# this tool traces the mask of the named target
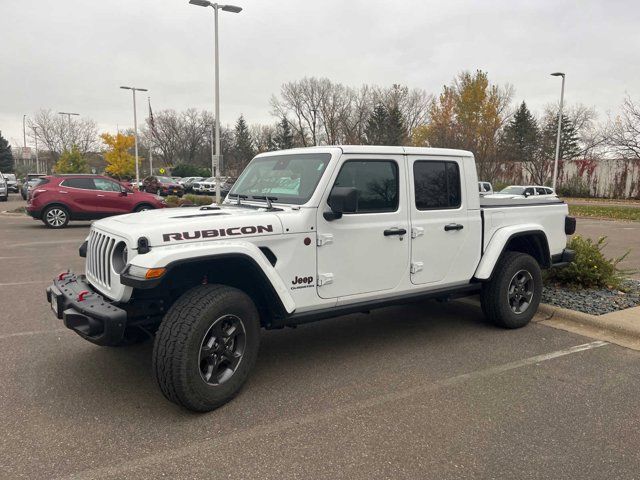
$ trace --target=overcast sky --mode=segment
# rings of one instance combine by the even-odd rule
[[[242,112],[250,123],[271,122],[269,100],[284,82],[308,76],[322,76],[353,86],[367,83],[383,86],[399,83],[437,93],[461,70],[488,70],[490,80],[500,84],[511,83],[515,88],[515,103],[524,99],[538,113],[546,103],[557,101],[561,81],[548,73],[559,70],[567,72],[566,101],[596,106],[601,118],[616,110],[626,92],[640,98],[640,4],[636,1],[489,0],[479,1],[385,0],[233,0],[245,9],[239,14],[220,13],[221,82],[221,121],[231,125]],[[0,0],[0,131],[15,145],[22,145],[22,117],[43,108],[76,112],[96,120],[102,130],[132,127],[131,93],[119,89],[120,84],[148,88],[154,110],[196,108],[213,110],[213,10],[189,5],[187,0]],[[142,96],[139,111],[146,107]]]

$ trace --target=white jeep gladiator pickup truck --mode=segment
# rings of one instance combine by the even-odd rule
[[[517,328],[526,325],[538,309],[542,291],[541,269],[567,264],[574,256],[566,247],[566,235],[575,232],[575,220],[568,216],[568,206],[557,198],[521,201],[512,199],[484,201],[480,199],[474,157],[470,152],[444,149],[373,146],[333,146],[264,153],[253,159],[238,179],[222,205],[167,209],[117,216],[94,222],[79,254],[86,257],[86,274],[60,273],[47,289],[47,299],[58,318],[83,338],[99,345],[127,345],[154,335],[153,368],[159,388],[169,400],[195,411],[210,411],[230,400],[245,382],[257,358],[261,328],[273,329],[428,298],[451,298],[479,293],[486,318],[502,327]]]

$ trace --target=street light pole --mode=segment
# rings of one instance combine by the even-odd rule
[[[227,11],[233,13],[240,13],[243,8],[232,5],[220,5],[216,3],[212,3],[207,0],[190,0],[189,4],[205,7],[212,7],[214,10],[214,61],[215,71],[214,76],[215,80],[214,84],[215,106],[214,104],[215,138],[215,162],[218,168],[215,168],[216,186],[216,203],[220,203],[220,134],[219,83],[219,57],[218,34],[218,10]]]
[[[63,116],[66,115],[68,119],[69,136],[71,140],[71,116],[79,116],[79,113],[65,112],[59,112],[57,113]],[[70,149],[71,148],[73,147],[73,142],[71,141]]]
[[[565,82],[565,74],[561,72],[557,72],[550,74],[553,76],[562,76],[561,94],[558,117],[558,126],[555,157],[553,176],[552,183],[552,187],[555,191],[556,187],[559,159],[560,150],[561,134],[562,120],[563,110],[563,102]]]
[[[33,127],[35,144],[36,167],[36,173],[41,173],[40,170],[40,166],[38,154],[37,129],[37,127]]]
[[[135,156],[136,184],[138,188],[140,184],[139,169],[138,143],[137,121],[136,100],[136,91],[142,91],[146,92],[149,89],[134,87],[122,86],[119,88],[127,90],[131,90],[133,94],[133,100],[134,122],[134,134]]]
[[[23,145],[26,149],[26,115],[27,114],[23,115],[23,141],[24,143]]]

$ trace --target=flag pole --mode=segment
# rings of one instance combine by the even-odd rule
[[[151,135],[149,149],[149,161],[150,171],[149,175],[153,177],[153,143],[154,123],[153,116],[150,103],[150,97],[148,97],[149,119],[151,130]]]

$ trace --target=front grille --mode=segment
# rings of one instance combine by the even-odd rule
[[[88,239],[86,265],[87,275],[91,280],[108,289],[111,289],[111,262],[113,250],[117,241],[115,238],[92,229]]]

